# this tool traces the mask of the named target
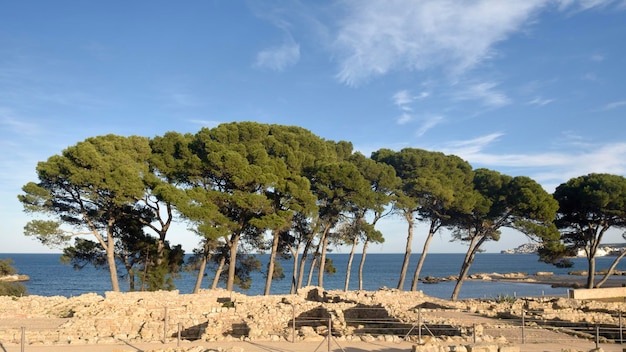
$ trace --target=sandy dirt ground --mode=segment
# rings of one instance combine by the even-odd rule
[[[182,343],[181,348],[186,349],[192,346],[199,346],[217,351],[248,352],[267,352],[271,351],[284,352],[291,351],[314,352],[334,351],[355,352],[375,351],[386,352],[409,352],[416,343],[406,342],[397,343],[385,342],[357,342],[331,341],[330,348],[326,339],[325,340],[320,342],[302,342],[292,343],[284,341],[278,342],[259,341],[243,342],[204,342]],[[115,345],[75,345],[53,346],[25,346],[25,351],[40,352],[77,352],[82,351],[105,352],[125,352],[156,351],[163,350],[176,351],[177,343],[173,342],[166,344],[159,343],[145,344],[127,344],[121,342]],[[596,344],[581,340],[572,340],[568,342],[528,344],[515,344],[521,352],[539,352],[548,351],[553,352],[572,351],[590,351],[596,348]],[[607,352],[622,352],[625,346],[613,344],[600,344],[598,347]],[[0,351],[7,352],[21,352],[21,345],[0,345]]]

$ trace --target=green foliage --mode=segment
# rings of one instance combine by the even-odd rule
[[[14,283],[10,282],[0,281],[0,296],[9,296],[20,297],[26,295],[26,290],[25,286],[20,283]],[[13,260],[9,258],[4,259],[0,259],[0,277],[3,276],[12,275],[16,274],[16,269],[12,266]]]
[[[324,267],[324,272],[333,275],[331,274],[335,274],[337,272],[337,268],[334,266],[332,258],[326,258],[325,264]]]
[[[584,176],[573,178],[558,186],[554,193],[554,197],[558,202],[559,206],[555,223],[560,232],[560,241],[553,239],[540,254],[543,261],[557,264],[562,262],[558,259],[574,254],[578,249],[585,248],[589,265],[587,287],[591,289],[594,285],[595,267],[595,258],[598,247],[602,241],[604,234],[610,229],[626,229],[626,178],[618,175],[592,173]]]
[[[497,296],[492,299],[497,303],[513,303],[518,299],[514,296],[500,294],[498,294]]]
[[[63,249],[63,253],[60,259],[61,262],[65,264],[70,264],[76,270],[82,269],[88,265],[92,265],[97,268],[104,268],[107,264],[106,254],[99,244],[93,241],[82,238],[75,238],[74,246],[70,246]]]
[[[231,301],[227,301],[222,303],[222,307],[227,308],[234,308],[235,306],[235,302]]]
[[[0,296],[7,296],[20,297],[26,295],[27,290],[26,290],[25,286],[19,283],[15,283],[0,281]]]
[[[89,138],[37,164],[38,182],[27,183],[18,197],[25,212],[44,215],[46,220],[33,220],[25,226],[24,233],[50,246],[64,246],[62,259],[79,269],[87,265],[112,268],[123,262],[129,280],[139,280],[143,289],[173,289],[172,281],[182,265],[182,250],[164,240],[174,215],[181,215],[201,238],[199,255],[216,260],[225,259],[228,290],[235,284],[245,288],[250,286],[250,273],[259,269],[253,257],[243,254],[273,249],[272,258],[288,257],[293,250],[319,248],[323,258],[327,244],[384,242],[383,233],[376,229],[376,223],[392,205],[412,224],[417,220],[427,222],[430,237],[442,227],[452,229],[453,239],[469,243],[470,262],[485,241],[498,241],[504,228],[511,228],[544,243],[540,259],[557,263],[576,248],[589,245],[589,238],[600,239],[606,229],[626,227],[626,187],[622,176],[594,174],[574,179],[558,188],[553,200],[534,180],[524,176],[511,177],[489,169],[474,169],[458,156],[412,148],[395,151],[381,148],[369,158],[353,151],[352,143],[345,141],[327,141],[300,127],[234,121],[190,134],[170,132],[152,139],[135,136],[125,137],[110,135]],[[268,275],[274,279],[285,277],[280,265],[274,265]],[[336,271],[329,259],[321,259],[325,269],[320,273]],[[79,239],[76,235],[93,236],[93,240]],[[76,238],[73,246],[66,246],[70,238]],[[557,210],[556,226],[552,224]],[[275,237],[268,241],[269,232]]]
[[[165,251],[166,255],[160,263],[158,263],[154,260],[148,263],[144,262],[142,267],[138,271],[147,274],[144,276],[139,273],[142,283],[142,287],[146,287],[147,291],[168,290],[173,290],[176,288],[173,280],[179,276],[184,260],[184,252],[180,244],[170,249],[168,243]],[[156,250],[152,254],[156,257]]]
[[[16,269],[12,266],[13,262],[13,260],[9,258],[5,258],[7,259],[0,259],[0,276],[14,275],[16,273]]]
[[[256,271],[260,271],[261,267],[261,262],[253,255],[239,255],[240,260],[236,262],[235,277],[234,283],[242,289],[247,290],[249,289],[252,281],[251,277],[251,273]]]

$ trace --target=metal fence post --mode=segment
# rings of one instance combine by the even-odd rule
[[[21,352],[24,352],[25,350],[25,327],[21,327]]]
[[[597,323],[596,326],[595,341],[595,345],[596,351],[599,347],[599,326]]]
[[[419,308],[418,313],[418,343],[421,344],[422,342],[421,333],[422,321],[421,312],[421,308]]]
[[[525,310],[522,310],[522,340],[522,344],[525,344]]]
[[[167,334],[168,316],[168,309],[166,306],[164,309],[164,321],[163,338],[163,342],[164,344],[167,343]]]
[[[473,323],[473,342],[475,343],[477,342],[476,329],[476,323]]]
[[[331,342],[332,334],[331,327],[332,329],[331,317],[329,317],[328,322],[328,334],[327,338],[328,338],[327,344],[328,348],[328,352],[331,352]]]
[[[180,347],[181,339],[181,333],[182,323],[179,322],[178,324],[177,337],[177,347]]]
[[[624,343],[624,337],[622,334],[622,312],[620,309],[619,314],[619,343],[620,345]]]

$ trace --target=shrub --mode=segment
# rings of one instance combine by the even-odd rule
[[[18,297],[23,296],[26,294],[26,290],[25,286],[19,283],[15,283],[7,282],[0,281],[0,296],[11,296]]]
[[[516,297],[514,296],[498,294],[494,299],[496,303],[513,303],[516,301]]]
[[[0,259],[0,276],[4,276],[16,274],[16,270],[10,265],[14,263],[11,259],[7,258],[8,259]]]
[[[17,297],[22,296],[26,294],[26,290],[25,286],[19,283],[15,283],[0,281],[0,296],[13,296]],[[5,276],[12,275],[16,274],[16,270],[12,266],[13,260],[6,258],[8,259],[0,259],[0,276]]]

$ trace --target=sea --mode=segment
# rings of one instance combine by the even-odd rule
[[[111,284],[107,270],[86,267],[80,270],[74,270],[71,265],[60,263],[60,254],[22,254],[0,253],[0,259],[10,258],[19,274],[28,275],[30,280],[23,282],[29,295],[72,297],[87,293],[96,293],[102,295],[111,290]],[[523,272],[533,275],[538,272],[552,272],[556,275],[566,275],[571,271],[587,270],[587,262],[585,258],[573,258],[573,268],[560,268],[538,261],[538,255],[532,254],[478,253],[469,273],[500,273]],[[566,296],[568,289],[563,287],[554,288],[549,285],[525,283],[491,282],[476,280],[466,280],[462,286],[459,298],[493,298],[505,296],[517,297],[538,296]],[[373,254],[367,254],[363,275],[363,289],[368,291],[397,287],[404,254]],[[446,277],[458,274],[464,257],[464,253],[428,253],[420,276]],[[349,254],[332,253],[328,255],[337,269],[336,274],[324,274],[324,290],[343,290],[345,283],[345,275]],[[455,285],[454,280],[432,284],[419,283],[417,288],[427,295],[446,299],[450,298]],[[286,278],[272,282],[270,294],[289,294],[293,266],[291,260],[282,260],[281,264]],[[263,273],[253,273],[251,287],[246,290],[236,287],[236,291],[249,295],[262,295],[264,291],[265,278]],[[176,289],[181,293],[191,293],[195,284],[196,273],[184,272],[175,281]],[[357,254],[353,261],[349,285],[349,290],[358,290],[358,268],[361,256]],[[404,289],[409,291],[414,271],[420,254],[412,254]],[[616,257],[600,257],[596,259],[596,270],[608,268]],[[209,271],[203,281],[202,288],[210,288],[212,275]],[[128,283],[120,278],[120,285],[123,291],[128,291]],[[258,255],[262,263],[267,263],[268,255]],[[626,263],[621,262],[616,269],[626,271]],[[311,285],[317,285],[317,273],[314,273]]]

